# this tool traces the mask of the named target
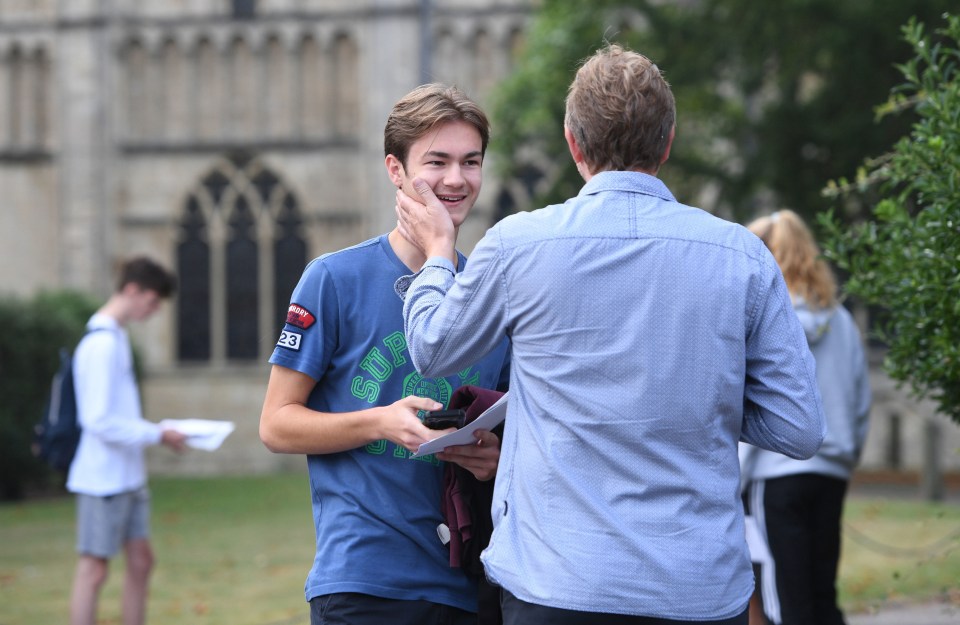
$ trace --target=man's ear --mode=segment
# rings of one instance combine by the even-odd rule
[[[666,147],[660,159],[660,164],[661,166],[668,160],[675,136],[676,125],[671,128],[669,135]]]
[[[564,136],[566,140],[570,154],[575,162],[578,166],[583,160],[582,152],[576,142],[576,140],[569,128],[565,124],[564,129]]]
[[[564,135],[567,142],[569,151],[575,163],[577,170],[585,181],[589,181],[593,175],[588,164],[585,162],[583,153],[576,141],[576,139],[570,130],[565,124],[564,129]]]
[[[398,188],[402,188],[404,173],[404,168],[399,159],[392,154],[388,154],[385,158],[385,165],[387,172],[392,184]]]

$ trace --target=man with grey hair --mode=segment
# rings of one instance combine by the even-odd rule
[[[640,54],[610,44],[583,63],[569,89],[564,130],[570,153],[586,183],[576,198],[540,210],[510,216],[493,227],[477,245],[466,270],[456,275],[450,261],[454,227],[426,185],[413,181],[425,205],[398,193],[397,208],[400,232],[425,253],[426,261],[406,292],[405,331],[412,360],[422,375],[442,375],[456,370],[510,337],[512,353],[511,392],[493,506],[494,534],[483,559],[488,576],[503,588],[502,603],[505,624],[672,623],[746,624],[753,579],[744,533],[737,449],[739,439],[801,459],[813,455],[824,436],[824,420],[811,356],[777,264],[759,239],[744,228],[678,202],[656,175],[668,157],[675,134],[675,99],[656,65]]]

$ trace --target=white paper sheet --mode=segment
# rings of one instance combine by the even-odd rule
[[[490,430],[502,422],[506,416],[508,393],[505,393],[492,405],[472,422],[455,431],[427,442],[420,445],[416,453],[410,457],[414,458],[435,453],[452,446],[476,443],[477,439],[473,436],[473,432],[479,429]]]
[[[229,434],[235,430],[235,423],[228,421],[197,419],[168,419],[160,422],[161,428],[177,430],[187,436],[186,443],[189,447],[209,451],[217,450]]]

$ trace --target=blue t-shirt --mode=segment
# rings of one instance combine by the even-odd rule
[[[471,611],[477,610],[476,582],[449,564],[449,553],[436,534],[441,521],[442,463],[432,455],[412,460],[407,449],[383,439],[347,452],[307,456],[316,536],[316,556],[305,585],[306,598],[338,592],[354,592],[395,599],[425,600]],[[309,264],[292,295],[287,320],[270,362],[310,375],[317,383],[308,400],[308,407],[324,412],[344,412],[388,405],[411,394],[433,398],[446,406],[455,388],[465,384],[497,389],[507,384],[509,351],[507,341],[477,363],[447,378],[425,378],[416,372],[408,356],[403,330],[402,301],[394,290],[395,280],[411,272],[393,252],[386,234],[352,247],[319,257]]]

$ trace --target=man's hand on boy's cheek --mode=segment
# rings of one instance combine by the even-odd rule
[[[493,478],[496,474],[500,453],[500,439],[490,431],[484,430],[478,430],[473,434],[477,439],[477,443],[449,447],[437,454],[437,458],[444,461],[456,463],[472,473],[479,481],[486,481]]]
[[[413,182],[415,190],[420,194],[422,201],[412,198],[401,190],[397,191],[395,208],[398,219],[398,230],[408,241],[423,252],[427,257],[436,256],[452,257],[455,241],[455,229],[447,209],[424,181],[416,178]]]

